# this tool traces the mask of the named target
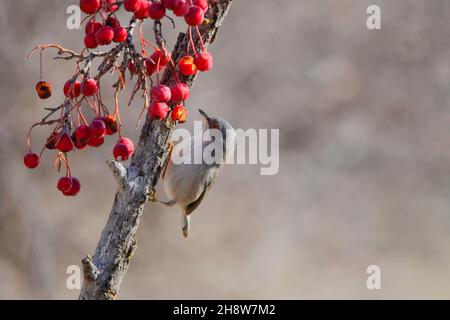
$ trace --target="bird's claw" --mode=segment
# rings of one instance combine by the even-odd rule
[[[156,190],[154,189],[152,189],[147,193],[147,197],[148,201],[153,202],[158,202],[157,198],[156,197]]]

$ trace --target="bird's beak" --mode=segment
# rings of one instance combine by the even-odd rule
[[[209,122],[210,117],[209,119],[209,117],[203,110],[199,109],[198,108],[199,113]]]
[[[207,127],[210,128],[211,128],[213,124],[210,117],[202,110],[200,109],[198,109],[199,113],[203,116],[206,122]]]

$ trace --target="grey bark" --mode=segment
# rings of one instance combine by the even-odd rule
[[[125,167],[122,163],[112,160],[107,162],[118,183],[118,189],[110,215],[102,233],[93,257],[88,256],[82,260],[84,275],[84,280],[79,299],[86,300],[116,299],[121,282],[127,270],[132,256],[136,249],[136,234],[144,207],[149,195],[155,188],[163,168],[164,162],[168,154],[168,144],[173,128],[171,124],[165,121],[152,121],[147,118],[140,136],[139,142],[129,168]],[[213,0],[210,9],[206,15],[210,23],[199,27],[206,47],[214,41],[233,0]],[[172,55],[173,60],[176,61],[185,54],[189,40],[189,33],[180,33]],[[173,68],[167,67],[161,82],[168,85],[174,82]],[[191,87],[194,82],[195,76],[183,77],[180,79]],[[193,37],[197,48],[199,47],[198,37]]]

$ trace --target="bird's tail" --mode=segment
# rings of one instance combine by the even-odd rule
[[[183,235],[186,239],[188,237],[190,230],[190,216],[183,213],[182,214],[182,219],[181,224]]]

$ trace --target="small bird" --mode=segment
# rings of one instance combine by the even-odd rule
[[[164,187],[167,194],[172,200],[163,203],[169,206],[178,205],[182,210],[182,231],[185,238],[187,238],[190,230],[190,215],[200,204],[207,194],[223,166],[234,154],[236,141],[236,133],[233,127],[225,120],[218,118],[210,117],[203,111],[199,109],[199,113],[203,116],[206,121],[206,128],[205,133],[196,135],[182,141],[172,148],[171,154],[163,174]],[[210,164],[206,162],[203,156],[205,148],[212,150],[211,154],[218,160]],[[180,163],[174,161],[175,155],[192,160]],[[194,159],[202,159],[198,164],[194,163]],[[183,154],[183,150],[191,152],[189,155]],[[215,149],[220,151],[216,157]],[[218,131],[212,132],[213,128]]]

